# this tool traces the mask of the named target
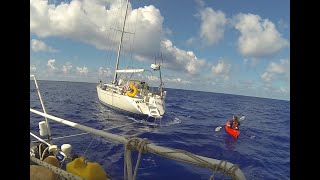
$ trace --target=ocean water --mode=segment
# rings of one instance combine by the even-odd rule
[[[238,165],[247,179],[279,179],[283,180],[290,179],[290,101],[243,96],[206,92],[172,89],[167,88],[166,113],[161,122],[161,126],[154,126],[145,122],[145,118],[137,117],[115,111],[101,104],[97,98],[95,83],[45,81],[37,81],[47,113],[97,129],[106,129],[106,131],[120,135],[136,135],[158,145],[185,150],[199,155],[230,162]],[[88,134],[74,137],[64,138],[59,137],[81,133],[83,132],[50,120],[50,125],[53,137],[57,138],[53,142],[58,145],[69,143],[73,146],[72,153],[83,154],[91,161],[100,163],[112,179],[123,179],[123,159],[124,145]],[[137,179],[147,180],[180,179],[208,179],[214,173],[208,169],[195,166],[190,164],[179,162],[149,153],[143,153],[138,170]],[[231,119],[233,114],[246,116],[240,127],[241,133],[237,139],[233,138],[222,129],[218,132],[214,132],[216,127],[225,124],[226,120]],[[30,107],[42,111],[40,102],[33,81],[30,81]],[[38,134],[38,121],[45,119],[30,112],[30,123],[31,131]],[[215,179],[230,179],[229,177],[216,172]],[[134,163],[138,153],[133,153],[133,157]]]

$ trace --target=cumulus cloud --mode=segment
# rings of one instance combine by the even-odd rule
[[[110,69],[111,68],[107,68],[99,67],[98,71],[98,75],[101,76],[109,77],[113,75]]]
[[[195,0],[196,4],[200,7],[203,8],[205,6],[205,2],[202,0]]]
[[[225,15],[222,11],[217,10],[217,11],[209,7],[205,7],[205,5],[204,1],[200,0],[196,0],[196,4],[199,6],[198,13],[194,16],[199,17],[200,21],[201,19],[200,25],[199,36],[197,37],[191,37],[185,42],[189,45],[194,44],[200,45],[199,44],[206,46],[209,46],[217,43],[223,38],[224,34],[225,27],[227,23],[227,19]]]
[[[289,24],[285,21],[286,20],[280,19],[277,24],[278,24],[279,30],[285,30],[289,28]]]
[[[186,44],[191,45],[193,44],[198,40],[194,37],[192,37],[186,40]]]
[[[162,41],[161,45],[162,51],[167,60],[170,60],[166,62],[165,63],[166,68],[174,70],[181,70],[189,74],[193,75],[198,73],[202,67],[204,67],[206,63],[206,61],[201,59],[198,59],[195,54],[191,51],[186,51],[178,48],[174,46],[173,45],[171,41],[167,39],[167,40]]]
[[[36,39],[32,39],[31,42],[31,47],[34,52],[38,52],[42,51],[47,52],[57,52],[59,51],[47,45],[42,41]]]
[[[150,81],[159,81],[159,78],[155,76],[147,76],[147,79]]]
[[[68,71],[69,73],[72,68],[73,67],[71,63],[69,62],[65,62],[67,63],[63,65],[62,70],[66,75],[68,73]]]
[[[173,34],[172,30],[168,28],[165,28],[162,30],[164,35],[172,35]]]
[[[47,63],[48,71],[51,72],[55,72],[59,69],[56,67],[55,68],[56,64],[56,60],[54,59],[49,59]]]
[[[273,23],[267,19],[261,19],[261,17],[257,15],[251,14],[244,14],[240,13],[235,17],[234,22],[235,22],[234,26],[239,32],[240,30],[241,35],[238,40],[238,44],[239,50],[241,54],[247,57],[251,57],[255,58],[271,56],[278,52],[283,48],[289,45],[288,41],[280,36],[282,35],[278,31]]]
[[[50,4],[44,0],[30,0],[30,32],[35,34],[40,37],[61,37],[75,39],[85,43],[93,45],[98,49],[115,51],[120,37],[120,33],[113,29],[121,29],[124,12],[124,5],[120,6],[120,1],[77,0],[73,0],[68,3],[64,2],[58,5]],[[180,49],[174,46],[170,40],[165,39],[162,32],[171,33],[169,29],[163,29],[163,19],[159,10],[152,5],[142,7],[134,9],[129,5],[125,32],[134,32],[134,35],[125,33],[124,37],[123,50],[133,52],[133,56],[138,60],[153,63],[155,53],[161,51],[165,60],[167,60],[164,65],[167,68],[174,70],[180,70],[192,75],[197,74],[201,68],[206,64],[205,60],[198,59],[193,52]],[[203,36],[213,42],[217,39],[208,36],[209,30],[203,30]],[[216,15],[220,13],[209,10],[207,16],[202,17],[210,19],[212,13]],[[135,38],[134,43],[134,48],[130,49],[129,44],[133,44],[133,37]],[[219,29],[219,23],[212,22],[212,24]]]
[[[225,15],[222,11],[216,11],[211,8],[206,8],[202,9],[200,13],[201,22],[200,31],[200,37],[202,41],[205,45],[211,45],[217,43],[224,35],[224,28],[227,22]]]
[[[270,82],[276,78],[279,77],[283,77],[287,80],[289,80],[290,76],[290,63],[288,59],[282,59],[281,58],[280,63],[271,62],[266,69],[266,71],[261,75],[261,79],[266,82]]]
[[[219,76],[225,79],[226,80],[228,80],[230,77],[231,64],[229,64],[223,60],[221,60],[215,65],[213,65],[211,69],[214,75]]]
[[[32,73],[36,72],[37,69],[35,65],[30,65],[30,72]]]
[[[170,79],[171,78],[167,78],[163,81],[170,83],[181,84],[189,84],[192,82],[190,81],[184,80],[180,78],[176,78]]]
[[[84,66],[85,67],[80,68],[82,67],[76,67],[77,74],[87,76],[89,71],[88,72],[88,68]]]
[[[73,0],[68,3],[64,2],[58,5],[48,4],[48,1],[42,0],[30,0],[30,32],[42,37],[50,37],[54,36],[63,37],[74,39],[93,45],[99,49],[110,50],[115,50],[115,44],[118,44],[121,33],[113,29],[121,29],[124,13],[125,6],[118,1]],[[135,52],[140,55],[152,57],[154,52],[159,51],[162,28],[163,17],[161,15],[159,10],[152,5],[134,9],[129,5],[126,27],[125,31],[135,33],[134,36],[129,34],[125,34],[123,51],[127,51],[130,49],[125,45],[132,43],[132,38],[134,37],[140,41],[135,41]],[[127,37],[133,37],[130,39]]]

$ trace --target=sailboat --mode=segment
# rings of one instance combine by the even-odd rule
[[[131,113],[141,115],[146,115],[149,117],[160,118],[164,115],[165,111],[165,104],[166,92],[164,89],[164,84],[162,80],[161,73],[161,63],[155,63],[150,66],[153,71],[159,71],[160,84],[158,88],[150,87],[147,81],[137,78],[135,78],[135,74],[144,72],[150,70],[140,69],[118,69],[119,65],[121,52],[125,27],[127,16],[129,0],[127,0],[126,7],[125,15],[122,28],[121,33],[118,49],[113,81],[110,83],[104,83],[100,80],[97,86],[97,92],[99,101],[104,104],[112,108]],[[120,77],[123,74],[128,75],[120,78]]]
[[[233,179],[240,180],[247,180],[238,165],[229,162],[199,155],[180,149],[175,149],[171,147],[160,146],[145,138],[141,138],[137,135],[127,136],[111,133],[107,131],[116,129],[120,126],[110,127],[106,129],[97,129],[65,119],[47,113],[36,77],[32,75],[29,76],[33,79],[35,84],[33,93],[37,93],[40,101],[41,107],[34,100],[30,101],[30,180],[41,179],[63,180],[68,179],[107,180],[115,178],[111,176],[114,172],[107,172],[105,168],[106,164],[110,164],[115,165],[114,158],[119,155],[124,155],[116,161],[122,159],[124,164],[123,180],[150,179],[150,172],[146,171],[141,173],[141,166],[138,165],[149,162],[141,161],[142,154],[152,153],[153,155],[160,156],[182,163],[188,163],[208,170],[207,172],[214,172],[209,179],[214,179],[214,174],[218,172],[226,175]],[[109,143],[101,143],[111,147],[112,151],[99,146],[92,147],[90,143],[85,140],[90,134],[94,136],[93,138],[99,141],[105,139]],[[83,131],[85,133],[72,134],[68,131],[56,131],[55,136],[61,134],[63,137],[54,137],[51,130],[52,127],[58,127],[65,128],[64,126]],[[113,152],[114,147],[111,143],[123,144],[123,147]],[[78,153],[84,149],[78,145],[88,144],[88,146],[83,154]],[[163,174],[163,171],[159,170],[160,173],[166,177],[171,177],[174,175]],[[97,153],[102,153],[102,159],[98,158]],[[50,125],[49,121],[56,122],[55,126]],[[95,148],[88,151],[93,153],[85,154],[89,148]],[[55,109],[55,103],[51,103],[51,108]],[[96,157],[97,162],[89,157]],[[42,108],[42,112],[35,109]],[[79,136],[86,136],[86,138],[79,138]],[[143,166],[150,166],[147,163]],[[163,168],[157,165],[156,168]],[[37,121],[39,126],[35,126]],[[18,178],[9,178],[13,180]],[[170,168],[175,168],[171,165]],[[150,169],[155,171],[155,168]],[[36,129],[40,131],[35,132]],[[110,169],[117,169],[118,167]],[[195,170],[191,169],[191,172]]]

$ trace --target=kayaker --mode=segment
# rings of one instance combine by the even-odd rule
[[[238,130],[240,125],[240,122],[238,121],[238,117],[234,115],[230,124],[230,128],[232,128]]]

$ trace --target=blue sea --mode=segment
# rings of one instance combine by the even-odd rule
[[[98,100],[95,83],[48,81],[37,81],[47,113],[62,118],[94,128],[121,135],[135,135],[142,138],[146,138],[153,143],[157,145],[185,150],[195,154],[220,160],[224,160],[239,165],[247,180],[271,179],[290,180],[290,101],[207,92],[175,89],[167,88],[166,113],[162,119],[159,127],[147,122],[153,120],[121,113],[103,105]],[[109,176],[113,179],[123,179],[124,145],[92,135],[84,135],[66,138],[58,138],[64,136],[78,134],[83,132],[51,120],[50,125],[55,144],[60,145],[67,143],[73,145],[72,153],[83,154],[91,161],[97,162],[103,166]],[[208,179],[214,173],[208,169],[195,166],[190,164],[179,162],[149,153],[143,153],[138,170],[137,179],[144,180],[182,179],[186,180]],[[222,129],[217,133],[214,128],[225,124],[226,120],[232,119],[232,115],[246,116],[240,127],[241,133],[237,140],[230,136]],[[41,106],[34,83],[30,80],[30,107],[37,110],[42,111]],[[30,112],[30,123],[31,131],[38,134],[38,121],[45,119]],[[214,175],[215,179],[231,179],[231,178],[215,171]],[[137,158],[137,153],[133,153],[133,160]]]

